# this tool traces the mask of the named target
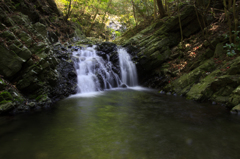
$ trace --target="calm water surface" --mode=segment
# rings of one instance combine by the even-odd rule
[[[3,159],[240,159],[240,116],[230,115],[224,107],[205,104],[201,104],[186,100],[183,98],[157,94],[155,91],[139,91],[127,89],[125,90],[117,90],[107,91],[96,97],[72,97],[57,103],[53,109],[37,113],[32,114],[7,117],[0,117],[0,158]]]

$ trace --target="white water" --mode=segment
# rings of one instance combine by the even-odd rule
[[[121,79],[112,69],[112,64],[110,60],[109,62],[109,57],[107,54],[107,60],[105,60],[100,56],[98,56],[94,47],[87,47],[79,50],[75,52],[73,52],[73,58],[75,62],[75,66],[77,74],[78,88],[78,93],[85,94],[87,94],[107,89],[112,89],[110,88],[118,87],[123,84],[125,84],[128,86],[137,86],[137,77],[136,68],[135,64],[131,61],[131,58],[129,54],[123,49],[118,49],[119,57],[119,61],[121,73]]]
[[[121,78],[122,82],[128,85],[129,86],[137,86],[138,84],[137,74],[137,70],[135,64],[132,62],[131,57],[127,52],[126,50],[121,48],[122,49],[118,49],[119,57],[120,66],[121,70]]]

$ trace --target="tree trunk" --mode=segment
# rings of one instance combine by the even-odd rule
[[[69,0],[69,4],[67,13],[65,18],[66,22],[69,17],[71,12],[71,6],[72,0]]]
[[[90,27],[86,33],[86,36],[89,36],[91,30],[92,30],[96,17],[98,13],[98,9],[99,10],[97,7],[96,12],[93,18],[93,22],[92,22]]]
[[[159,9],[160,18],[162,18],[166,16],[165,11],[163,5],[162,0],[157,0],[157,4]]]
[[[133,8],[133,13],[136,24],[137,27],[137,18],[135,12],[135,7],[133,1],[134,0],[131,0]]]
[[[51,10],[52,8],[54,12],[57,13],[58,16],[60,16],[60,13],[54,0],[47,0],[48,3],[51,8]]]
[[[136,4],[132,1],[133,6],[134,6],[136,11],[145,19],[145,15],[143,13],[137,5],[134,5]]]
[[[156,19],[157,15],[156,0],[154,0],[154,19]]]
[[[112,0],[110,0],[108,4],[107,9],[105,11],[104,15],[102,19],[101,27],[103,28],[103,22],[104,24],[106,14],[109,9],[110,6],[112,2]]]
[[[180,14],[179,4],[179,0],[177,0],[178,14],[179,24],[181,36],[181,44],[182,46],[183,38],[183,34],[181,21]]]
[[[237,44],[237,39],[236,41],[237,37],[237,34],[238,20],[236,13],[237,12],[236,9],[236,0],[233,0],[233,14],[235,27],[234,28],[235,32],[234,37],[234,43]]]

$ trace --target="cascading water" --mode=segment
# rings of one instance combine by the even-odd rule
[[[119,59],[121,71],[121,78],[122,82],[130,86],[136,86],[138,85],[137,72],[135,64],[132,62],[131,57],[127,52],[125,49],[121,48],[119,50],[118,48]]]
[[[131,61],[131,57],[125,50],[121,48],[117,50],[118,54],[118,59],[120,74],[116,68],[111,61],[110,54],[104,54],[106,58],[103,58],[103,56],[99,56],[96,51],[95,46],[91,47],[82,48],[77,51],[73,52],[73,59],[75,62],[75,66],[77,74],[78,86],[78,93],[87,93],[99,91],[106,89],[110,89],[114,87],[119,87],[123,84],[130,86],[136,86],[138,82],[137,81],[137,77],[136,68],[135,64]],[[120,79],[119,75],[122,77]]]

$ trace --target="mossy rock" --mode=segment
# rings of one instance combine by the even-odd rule
[[[229,67],[229,68],[226,73],[226,74],[233,75],[240,74],[240,68],[239,70],[240,64],[240,56],[237,57],[237,58],[233,60],[229,63],[227,63],[222,67],[225,68]]]
[[[21,52],[23,50],[21,48],[14,44],[11,44],[9,47],[9,49],[13,51],[13,52],[17,54]]]
[[[7,111],[13,108],[15,107],[13,106],[15,106],[13,102],[9,101],[5,101],[1,103],[0,104],[0,113],[3,112]]]
[[[190,85],[192,86],[194,84],[200,81],[200,79],[206,76],[206,70],[207,72],[215,68],[215,64],[213,60],[211,59],[204,62],[204,63],[189,73],[182,76],[178,79],[174,81],[173,82],[172,84],[175,89],[176,93],[180,93],[182,90],[183,89]]]
[[[235,106],[231,109],[231,113],[234,114],[240,114],[240,104]]]
[[[236,88],[235,89],[231,94],[229,99],[229,103],[232,105],[238,105],[240,102],[240,86],[239,86]]]
[[[215,96],[211,98],[211,100],[216,102],[219,103],[228,103],[229,99],[229,96]]]
[[[232,86],[233,88],[237,86],[238,81],[239,77],[237,76],[226,75],[218,77],[216,75],[218,74],[218,70],[213,72],[202,80],[198,84],[194,85],[193,86],[187,94],[187,95],[189,99],[200,100],[207,98],[210,98],[213,94],[215,92],[219,91],[219,90],[226,85]],[[229,95],[226,93],[229,93],[230,94],[233,89],[229,89],[231,90],[227,92],[221,91],[220,90],[219,95],[223,96],[225,95]],[[225,91],[227,91],[226,89]]]
[[[12,95],[8,92],[6,91],[4,91],[0,93],[0,101],[9,100],[13,100],[13,99]]]
[[[225,53],[223,46],[223,43],[218,43],[216,46],[214,54],[214,57],[222,57]]]
[[[22,67],[23,60],[17,56],[14,52],[10,51],[2,44],[0,44],[0,58],[1,56],[0,61],[0,74],[1,74],[8,78],[9,77],[10,77],[17,73]]]
[[[7,29],[5,25],[1,23],[0,24],[0,31]]]
[[[6,17],[3,22],[7,27],[11,27],[15,26],[15,24],[13,20],[9,17]]]
[[[30,47],[33,41],[30,35],[23,31],[22,31],[17,34],[18,36],[24,44],[28,47]]]
[[[1,91],[5,88],[6,84],[1,78],[0,80],[0,91]]]
[[[42,105],[46,104],[51,103],[51,99],[47,96],[49,95],[43,94],[41,95],[39,95],[35,100],[39,103],[44,104]]]
[[[37,31],[39,33],[44,37],[47,37],[47,33],[46,26],[43,24],[39,22],[35,23],[33,26]]]
[[[32,54],[30,50],[25,46],[22,46],[24,47],[20,50],[22,51],[18,53],[18,56],[25,60],[26,61],[30,59]]]
[[[202,54],[204,55],[202,55],[204,59],[208,59],[214,56],[214,51],[209,48]]]
[[[13,21],[19,25],[29,24],[30,22],[28,16],[21,13],[18,13],[19,15],[16,14],[11,17]]]
[[[16,38],[16,37],[11,31],[7,30],[3,32],[0,34],[0,37],[7,39],[8,41],[11,40],[15,40]]]

